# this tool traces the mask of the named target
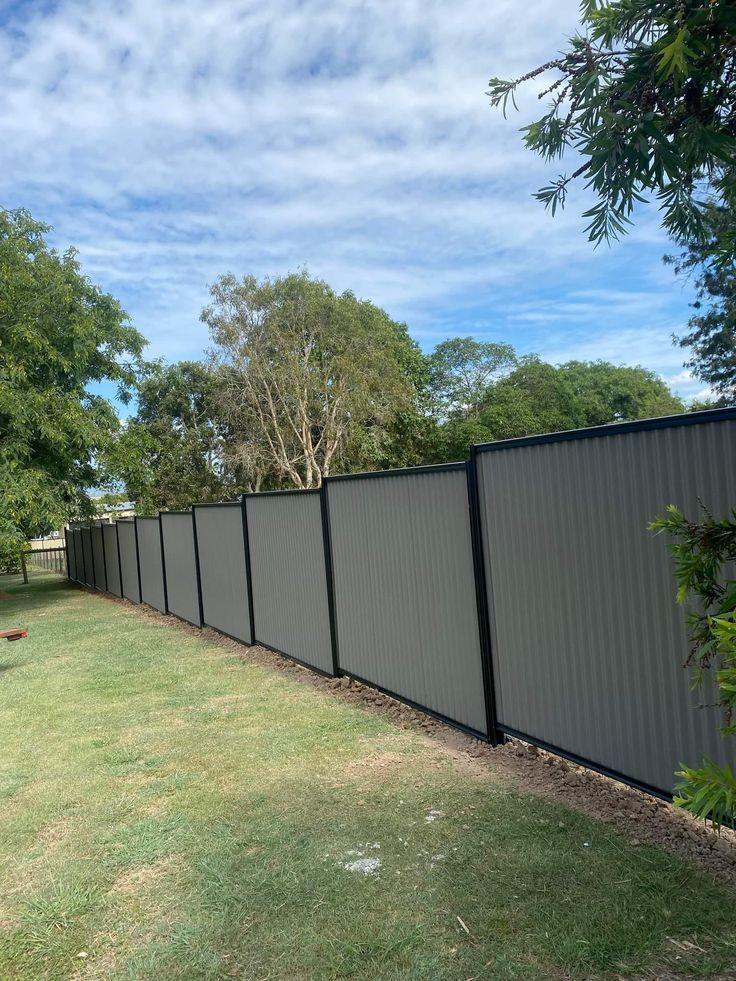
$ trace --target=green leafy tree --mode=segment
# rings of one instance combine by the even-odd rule
[[[492,342],[480,342],[470,337],[451,338],[438,344],[428,359],[429,369],[429,394],[436,412],[442,417],[471,414],[479,409],[488,388],[496,379],[516,365],[516,355],[511,345]]]
[[[653,195],[660,204],[663,225],[677,241],[699,241],[705,236],[703,198],[711,197],[719,205],[733,204],[736,192],[736,5],[730,0],[584,0],[581,4],[582,31],[571,38],[566,51],[514,80],[491,79],[489,93],[492,104],[506,109],[520,85],[530,82],[543,88],[540,96],[550,100],[546,113],[523,129],[526,146],[550,162],[573,150],[577,159],[573,173],[559,176],[535,194],[552,212],[564,205],[571,182],[581,179],[592,192],[596,203],[584,213],[590,240],[597,242],[618,237],[630,223],[635,204]],[[718,244],[722,258],[733,260],[736,240],[733,226]]]
[[[670,506],[665,514],[650,525],[655,531],[667,533],[672,539],[668,546],[675,559],[675,573],[678,586],[677,602],[691,605],[687,617],[692,640],[688,663],[693,669],[694,685],[702,687],[707,674],[714,674],[725,716],[722,733],[735,736],[734,708],[736,704],[736,581],[733,577],[733,565],[736,560],[736,509],[726,519],[716,519],[708,511],[700,522],[689,521],[678,507]],[[736,821],[736,779],[729,765],[720,766],[706,757],[698,768],[682,764],[676,802],[703,819],[711,819],[716,826]]]
[[[122,474],[129,497],[136,502],[138,513],[144,514],[169,509],[184,509],[194,502],[210,502],[224,499],[235,492],[235,479],[225,460],[225,427],[216,415],[216,395],[219,383],[217,375],[200,362],[185,361],[166,366],[159,364],[150,366],[148,374],[139,385],[137,415],[127,423],[117,442],[114,455],[116,473]]]
[[[383,310],[348,291],[338,295],[324,282],[303,271],[272,279],[221,277],[211,288],[212,303],[201,314],[214,342],[210,361],[222,380],[218,395],[218,412],[232,435],[228,452],[235,455],[252,488],[289,485],[300,488],[319,487],[323,477],[337,471],[373,469],[388,460],[400,464],[402,426],[420,428],[422,362],[420,352],[404,324],[393,321]]]
[[[463,415],[457,414],[439,425],[432,459],[438,462],[466,457],[471,443],[560,431],[683,412],[684,405],[655,374],[641,367],[617,366],[607,362],[571,362],[558,366],[544,362],[536,355],[521,357],[514,370],[489,385],[477,410]]]
[[[503,439],[578,428],[581,419],[576,410],[575,395],[572,387],[559,368],[543,361],[536,356],[526,356],[512,373],[500,381],[488,391],[480,417],[492,439]]]
[[[705,211],[707,236],[703,239],[691,242],[679,257],[666,257],[665,261],[674,265],[676,272],[693,278],[697,297],[692,305],[695,311],[688,324],[688,332],[677,339],[680,346],[692,350],[686,366],[699,378],[714,390],[719,404],[733,404],[736,400],[736,266],[721,261],[721,244],[736,226],[736,205],[721,207],[709,205]]]
[[[574,395],[576,423],[579,427],[592,426],[680,413],[686,408],[681,399],[672,393],[666,383],[653,372],[640,366],[619,366],[603,361],[588,362],[570,361],[560,366],[560,373],[570,387]]]
[[[48,533],[72,518],[93,513],[87,491],[109,479],[104,458],[120,423],[111,403],[87,390],[90,384],[110,380],[117,383],[120,400],[127,400],[136,383],[139,361],[145,342],[112,296],[101,291],[82,272],[74,249],[59,253],[45,242],[50,227],[33,219],[27,211],[0,211],[0,516],[0,563],[11,568],[24,541],[31,537]]]

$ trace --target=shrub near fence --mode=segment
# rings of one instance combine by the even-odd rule
[[[646,526],[672,502],[696,515],[701,499],[718,517],[736,505],[736,408],[476,446],[467,464],[328,478],[321,490],[247,494],[241,503],[195,506],[192,512],[116,523],[123,596],[213,627],[248,643],[261,643],[326,674],[349,674],[491,741],[513,734],[654,793],[669,797],[680,761],[697,763],[703,754],[736,766],[734,743],[719,736],[717,708],[701,709],[683,666],[689,650],[683,612],[675,606],[673,570],[662,540],[654,538]],[[70,577],[89,584],[93,545],[88,528],[67,535]]]

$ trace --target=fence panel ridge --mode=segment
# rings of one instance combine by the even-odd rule
[[[74,539],[74,530],[67,527],[65,535],[67,551],[68,571],[68,576],[71,581],[77,581],[78,578],[76,570],[76,543]]]
[[[249,644],[253,643],[248,597],[248,576],[244,527],[244,510],[241,502],[194,506],[193,511],[197,539],[202,601],[202,613],[203,623],[234,639]]]
[[[105,570],[107,586],[107,591],[116,596],[122,597],[120,566],[117,529],[115,524],[106,523],[101,526],[103,539],[104,549]]]
[[[486,738],[489,734],[481,655],[465,463],[331,478],[325,482],[332,549],[339,664],[343,671]]]
[[[121,587],[123,596],[135,604],[141,603],[141,595],[137,538],[137,529],[134,520],[121,519],[116,521],[121,572]]]
[[[90,527],[90,531],[92,544],[93,572],[94,584],[95,588],[102,592],[107,592],[107,584],[105,568],[105,559],[103,534],[101,526],[94,522]]]
[[[331,676],[334,671],[320,494],[319,490],[245,495],[245,503],[255,634],[255,641]]]
[[[80,528],[82,544],[83,567],[84,583],[88,586],[95,588],[93,553],[91,531],[89,527]]]
[[[137,516],[134,520],[136,529],[138,552],[138,566],[140,577],[141,600],[163,613],[167,613],[166,587],[160,521],[158,517]]]
[[[73,568],[74,574],[73,578],[79,583],[83,585],[85,581],[84,570],[84,561],[82,535],[81,528],[76,527],[71,530],[71,536],[74,542],[74,559]]]
[[[690,646],[683,611],[676,606],[673,567],[664,539],[649,532],[647,524],[673,502],[695,517],[703,503],[717,516],[728,514],[736,501],[736,412],[697,419],[682,417],[571,434],[489,445],[478,452],[484,559],[489,572],[488,599],[492,625],[494,674],[500,728],[511,735],[522,735],[641,787],[669,795],[680,762],[699,763],[702,755],[736,764],[736,745],[720,736],[718,710],[698,707],[713,700],[708,692],[693,692],[684,665]]]
[[[161,536],[166,583],[167,611],[196,626],[202,627],[199,574],[197,558],[197,546],[193,514],[189,511],[170,511],[160,513]]]

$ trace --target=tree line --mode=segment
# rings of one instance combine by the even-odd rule
[[[577,360],[554,366],[533,355],[520,355],[508,344],[465,337],[446,339],[425,355],[405,325],[351,292],[336,293],[328,284],[302,271],[272,278],[222,276],[211,288],[210,301],[200,317],[209,329],[210,347],[203,360],[166,364],[144,360],[146,340],[131,324],[119,303],[85,277],[73,248],[60,255],[47,244],[48,227],[22,211],[0,213],[0,258],[3,286],[0,296],[0,539],[3,555],[14,556],[28,538],[95,513],[90,490],[108,490],[136,502],[140,514],[230,498],[244,491],[317,487],[329,474],[446,462],[465,458],[471,443],[681,412],[686,407],[658,376],[643,368]],[[136,409],[123,423],[111,402],[89,391],[94,382],[115,381],[119,401]]]
[[[685,411],[684,405],[655,374],[643,368],[575,361],[555,367],[534,356],[519,357],[510,345],[465,338],[446,339],[425,357],[404,324],[394,321],[383,310],[349,292],[337,294],[324,282],[300,272],[262,281],[224,276],[211,289],[212,302],[201,314],[210,331],[211,345],[207,360],[151,365],[138,387],[138,410],[114,443],[115,467],[141,513],[230,498],[244,490],[318,487],[329,474],[447,462],[466,458],[471,443]]]

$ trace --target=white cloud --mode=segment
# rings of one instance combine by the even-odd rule
[[[484,96],[489,75],[523,72],[559,48],[578,23],[578,0],[516,2],[345,0],[196,0],[61,0],[53,5],[25,3],[6,13],[0,36],[3,94],[0,104],[0,202],[7,207],[23,205],[54,224],[59,244],[76,243],[88,273],[120,297],[156,353],[172,358],[197,354],[207,341],[197,316],[207,297],[206,285],[222,272],[280,273],[304,263],[339,289],[352,288],[406,321],[424,345],[456,332],[505,337],[525,350],[581,357],[598,350],[675,375],[683,360],[668,338],[686,319],[686,295],[659,262],[666,245],[651,207],[623,248],[593,250],[581,234],[581,196],[553,221],[530,195],[549,175],[549,169],[522,148],[518,128],[539,107],[533,91],[521,95],[522,115],[504,120]]]

